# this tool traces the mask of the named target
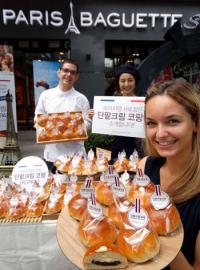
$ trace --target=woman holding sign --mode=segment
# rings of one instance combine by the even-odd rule
[[[116,95],[127,96],[135,96],[135,91],[136,85],[139,79],[139,74],[137,70],[135,69],[133,65],[128,64],[124,64],[119,66],[116,72],[115,85],[117,85],[117,90],[115,93]],[[111,163],[112,163],[118,158],[118,154],[124,150],[128,158],[133,152],[135,148],[137,151],[140,158],[144,156],[144,154],[141,139],[131,137],[119,136],[115,136],[114,139],[111,149]]]
[[[153,85],[148,89],[145,102],[145,120],[146,142],[147,149],[149,156],[141,160],[139,166],[150,179],[157,185],[161,185],[162,190],[167,192],[175,203],[180,214],[184,229],[184,240],[181,250],[175,258],[166,269],[175,270],[200,270],[200,161],[200,103],[197,95],[191,85],[183,80],[175,80],[171,81],[159,82]]]

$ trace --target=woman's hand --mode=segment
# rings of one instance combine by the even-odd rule
[[[93,118],[94,114],[94,109],[89,109],[88,112],[88,116],[91,120]]]

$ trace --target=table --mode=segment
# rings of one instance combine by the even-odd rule
[[[56,237],[56,226],[57,220],[48,220],[38,223],[10,223],[0,224],[0,269],[9,270],[50,270],[54,269],[59,270],[78,270],[78,268],[70,262],[62,252],[58,244]]]

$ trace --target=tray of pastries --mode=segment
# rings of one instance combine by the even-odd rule
[[[86,128],[83,117],[82,112],[78,111],[76,112],[70,112],[54,113],[42,114],[38,114],[36,118],[36,129],[37,143],[51,143],[67,141],[75,141],[86,140],[88,137]]]

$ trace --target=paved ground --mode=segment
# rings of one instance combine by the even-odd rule
[[[36,134],[35,130],[27,130],[25,131],[19,131],[18,134],[18,138],[20,151],[21,157],[22,158],[26,156],[30,156],[31,155],[41,157],[43,156],[43,147],[45,147],[41,144],[37,144],[36,141]]]

